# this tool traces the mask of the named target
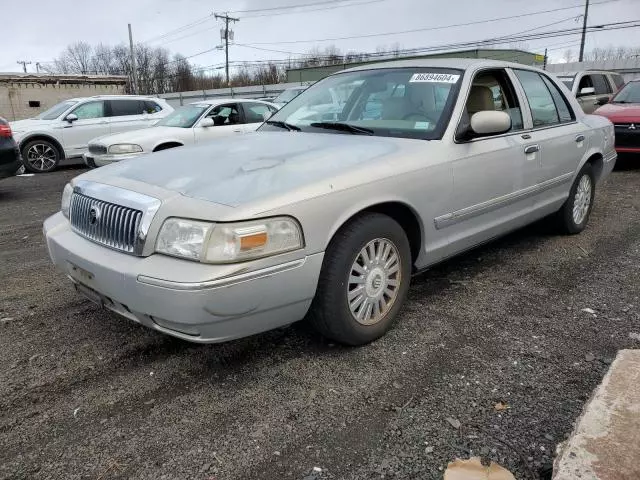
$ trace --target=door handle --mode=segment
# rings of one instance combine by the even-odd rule
[[[539,145],[535,144],[536,145],[530,145],[526,147],[525,146],[524,153],[527,154],[531,154],[539,151],[540,149]]]
[[[233,130],[233,132],[238,133],[240,133],[244,132],[240,129],[236,129],[238,130]]]
[[[580,134],[575,137],[575,141],[578,143],[583,142],[585,140],[585,136],[581,134]]]
[[[527,134],[523,134],[521,137],[521,138],[526,139],[526,140],[531,139],[531,135]]]

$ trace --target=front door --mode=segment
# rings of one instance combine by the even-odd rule
[[[195,142],[200,143],[220,137],[241,134],[245,132],[240,109],[236,103],[230,103],[213,107],[205,117],[199,121],[194,128]],[[204,127],[200,126],[204,118],[210,118],[214,121],[214,126]]]
[[[69,113],[77,116],[77,120],[70,122],[63,120],[63,136],[65,151],[67,157],[75,157],[80,156],[87,151],[88,142],[97,137],[111,133],[109,123],[106,116],[105,102],[101,100],[86,102],[77,107]]]
[[[452,204],[449,213],[436,219],[436,229],[446,229],[450,243],[451,254],[467,249],[492,238],[517,225],[533,207],[532,193],[539,179],[540,159],[538,150],[525,130],[523,118],[522,99],[515,88],[509,73],[504,69],[482,70],[475,75],[467,97],[465,112],[458,128],[459,136],[467,129],[471,116],[477,112],[490,110],[507,112],[512,120],[511,130],[503,134],[472,138],[458,137],[454,145],[456,161],[452,164],[454,183]]]

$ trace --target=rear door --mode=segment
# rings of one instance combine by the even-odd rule
[[[108,101],[109,107],[109,121],[112,133],[117,133],[144,128],[150,125],[150,119],[149,115],[146,111],[144,101],[137,99],[117,99]]]
[[[83,103],[68,113],[76,115],[78,119],[71,123],[62,120],[62,130],[65,152],[68,157],[74,157],[79,156],[86,152],[89,141],[97,137],[111,133],[110,125],[107,118],[105,101],[101,100],[96,100]]]
[[[256,102],[242,102],[239,104],[243,111],[244,119],[244,132],[255,131],[265,120],[265,116],[269,116],[278,110],[265,104]]]
[[[244,134],[244,129],[242,112],[237,103],[227,103],[213,107],[202,119],[197,122],[194,128],[194,135],[196,143],[207,141],[216,138],[233,135]],[[206,118],[211,118],[215,125],[208,127],[201,127],[202,121]]]
[[[538,150],[540,162],[540,178],[536,189],[535,202],[537,207],[555,206],[566,198],[576,169],[588,146],[586,126],[576,120],[575,113],[561,91],[547,75],[533,71],[516,69],[514,71],[526,96],[532,120],[532,129],[527,133]]]

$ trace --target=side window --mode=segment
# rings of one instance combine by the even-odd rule
[[[245,116],[245,123],[262,123],[264,120],[264,114],[271,114],[271,109],[267,105],[256,103],[244,103],[243,105]]]
[[[608,94],[612,93],[612,89],[604,75],[600,74],[594,74],[590,77],[592,77],[592,81],[597,95]]]
[[[139,115],[143,114],[144,110],[144,105],[142,101],[136,100],[110,100],[111,110],[111,116],[126,116]]]
[[[553,125],[560,123],[559,115],[553,98],[545,83],[539,74],[533,71],[519,70],[514,70],[521,83],[526,95],[531,111],[534,127]]]
[[[215,126],[232,125],[240,123],[240,117],[237,106],[236,104],[227,104],[225,105],[220,105],[213,108],[207,116],[213,118]]]
[[[85,119],[103,118],[105,115],[104,101],[95,101],[91,102],[85,103],[79,106],[74,110],[71,113],[75,114],[80,120]]]
[[[152,101],[145,101],[143,102],[144,106],[144,113],[151,114],[158,113],[158,112],[162,111],[162,107],[158,104]]]
[[[579,96],[582,89],[585,88],[594,88],[593,81],[592,83],[591,75],[584,75],[580,81],[577,92]]]
[[[511,132],[524,129],[521,107],[512,84],[505,70],[500,69],[480,72],[473,80],[468,98],[466,104],[466,112],[469,122],[472,115],[480,111],[485,111],[489,110],[506,112],[511,118],[512,122]]]
[[[618,74],[612,74],[611,77],[612,78],[616,88],[614,89],[619,90],[623,85],[624,87],[624,80],[622,76]]]
[[[551,94],[555,104],[558,114],[560,122],[569,122],[575,120],[575,115],[571,107],[564,96],[554,83],[550,79],[543,75],[542,74],[542,78],[546,86]]]

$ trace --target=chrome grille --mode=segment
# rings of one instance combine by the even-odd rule
[[[118,205],[100,200],[75,192],[72,198],[70,210],[70,221],[74,231],[92,241],[126,253],[136,253],[136,241],[143,215],[142,211]]]
[[[96,155],[108,154],[107,153],[107,147],[103,145],[94,144],[90,144],[89,147],[89,153]]]

